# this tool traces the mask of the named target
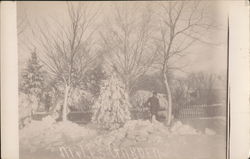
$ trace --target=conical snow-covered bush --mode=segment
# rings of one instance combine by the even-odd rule
[[[109,79],[105,80],[101,89],[100,95],[98,99],[95,103],[93,107],[93,113],[92,120],[93,122],[98,124],[104,128],[107,129],[115,129],[121,127],[126,121],[130,120],[130,114],[129,109],[131,106],[129,102],[128,94],[127,93],[125,89],[125,85],[123,83],[117,76],[113,71]]]

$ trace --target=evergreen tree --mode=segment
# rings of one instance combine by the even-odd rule
[[[103,128],[108,129],[115,129],[121,127],[126,121],[130,120],[130,114],[129,109],[131,106],[129,102],[128,94],[125,90],[125,86],[121,81],[121,80],[117,78],[117,75],[113,72],[110,77],[109,79],[105,80],[102,87],[101,88],[100,95],[93,107],[94,111],[93,113],[92,120],[94,123],[100,124]]]
[[[42,66],[43,65],[39,64],[38,58],[36,53],[35,51],[31,53],[31,57],[28,62],[27,67],[23,73],[22,76],[21,87],[21,91],[28,95],[36,96],[39,101],[41,97],[44,84],[44,79],[43,75]]]

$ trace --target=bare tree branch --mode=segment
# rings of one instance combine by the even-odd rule
[[[155,58],[158,51],[158,48],[153,45],[152,34],[152,27],[151,23],[152,19],[152,15],[151,11],[149,7],[144,8],[143,12],[135,14],[130,13],[127,6],[124,11],[118,6],[114,6],[115,12],[113,19],[108,19],[109,23],[112,20],[113,25],[107,24],[105,31],[100,33],[102,41],[102,47],[105,53],[110,54],[108,61],[106,58],[107,63],[111,65],[116,67],[118,73],[123,80],[126,86],[128,91],[131,91],[138,78],[143,75],[150,67],[153,63]],[[135,11],[136,10],[141,8],[136,7]]]
[[[168,97],[169,112],[168,117],[168,125],[171,121],[172,107],[172,97],[167,73],[170,71],[176,70],[180,71],[185,72],[183,68],[187,66],[182,67],[177,65],[179,59],[187,55],[188,51],[187,51],[194,43],[198,41],[203,43],[210,44],[202,39],[202,29],[205,30],[209,29],[209,24],[204,23],[205,11],[205,7],[203,7],[201,2],[196,1],[190,2],[189,1],[173,2],[172,1],[168,3],[162,3],[161,5],[162,9],[159,13],[163,15],[160,17],[160,24],[159,28],[160,32],[159,38],[155,38],[155,42],[159,47],[159,51],[160,51],[157,64],[158,63],[161,67],[163,77],[167,92],[166,93]]]

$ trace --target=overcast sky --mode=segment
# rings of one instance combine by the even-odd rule
[[[185,69],[189,71],[204,71],[214,73],[219,73],[225,71],[227,66],[227,15],[225,9],[221,9],[221,5],[215,4],[211,11],[214,14],[213,19],[215,21],[219,24],[221,29],[208,33],[208,35],[203,35],[210,41],[217,43],[219,45],[210,45],[198,42],[193,45],[188,51],[192,53],[184,60],[189,62],[189,66]],[[32,1],[28,2],[18,2],[17,11],[18,15],[17,16],[18,20],[22,19],[27,16],[30,25],[26,29],[19,38],[19,60],[20,68],[24,67],[28,57],[29,57],[30,51],[27,47],[32,39],[30,35],[30,28],[35,24],[39,23],[39,20],[52,18],[61,19],[63,20],[67,13],[67,8],[65,2],[58,2],[54,1],[50,2],[35,2]],[[100,21],[108,17],[112,14],[112,2],[108,2],[94,1],[89,3],[92,8],[99,8],[101,15],[100,13],[98,17]],[[153,2],[129,2],[132,3],[141,3],[142,6],[145,3],[150,3],[155,6],[152,8],[157,10],[157,5]],[[122,3],[118,1],[117,4]]]

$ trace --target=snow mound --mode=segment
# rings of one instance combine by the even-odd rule
[[[132,120],[127,122],[126,122],[124,126],[120,129],[114,130],[106,134],[98,136],[95,140],[94,143],[96,146],[111,147],[130,146],[138,142],[157,143],[163,141],[162,138],[163,137],[169,134],[169,131],[167,127],[166,127],[161,123],[157,121],[151,122],[147,120],[148,121],[140,120]]]
[[[166,127],[161,123],[156,120],[152,121],[154,122],[139,120],[132,120],[134,121],[130,121],[125,124],[124,127],[126,131],[126,137],[129,139],[134,140],[140,142],[144,141],[152,143],[153,142],[159,142],[161,141],[161,137],[168,135],[169,135],[169,131],[167,127]]]
[[[205,129],[205,134],[208,135],[216,135],[216,132],[215,131],[208,128]]]
[[[66,145],[73,143],[79,142],[81,140],[85,138],[89,138],[97,133],[93,130],[82,127],[76,124],[69,121],[56,123],[54,119],[52,117],[48,116],[49,117],[45,117],[42,121],[33,121],[27,126],[22,129],[19,134],[20,140],[20,147],[24,149],[29,151],[34,152],[41,150],[46,150],[53,151],[57,150],[59,146]]]
[[[180,122],[180,121],[176,121],[178,122],[175,122],[171,128],[171,130],[170,128],[172,134],[185,135],[197,135],[201,134],[199,131],[188,125],[185,125]]]

